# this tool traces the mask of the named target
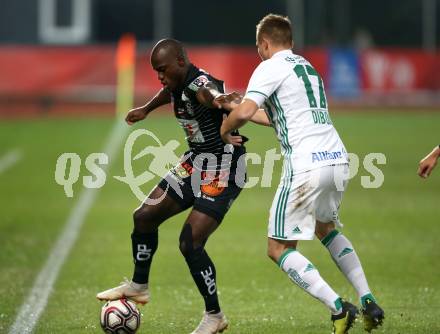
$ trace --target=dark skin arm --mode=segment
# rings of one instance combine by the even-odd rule
[[[135,108],[129,111],[125,119],[128,125],[131,125],[146,118],[146,117],[150,112],[163,105],[171,103],[171,95],[168,89],[162,88],[157,94],[144,105],[140,107]]]
[[[217,97],[223,95],[212,82],[208,82],[202,87],[198,89],[196,96],[197,100],[202,104],[207,107],[211,109],[217,109],[222,108],[228,110],[232,110],[232,105],[236,102],[234,102],[237,98],[241,98],[239,94],[235,92],[228,95],[232,96],[229,102],[222,105],[218,104],[215,99]],[[233,145],[240,146],[243,142],[243,137],[239,135],[233,135],[231,133],[227,134],[228,142],[226,143],[232,143]],[[226,116],[224,114],[224,119]]]
[[[239,104],[241,100],[241,95],[236,92],[233,92],[228,94],[224,94],[218,91],[217,87],[211,82],[208,82],[202,87],[198,90],[197,94],[197,98],[199,102],[203,104],[209,108],[213,108],[224,109],[231,111],[233,107]],[[221,99],[221,103],[217,102],[220,97]]]
[[[215,96],[216,96],[220,94],[214,84],[210,82],[209,82],[204,85],[204,86],[199,88],[196,94],[196,97],[199,102],[200,103],[209,108],[216,108],[216,107],[213,103]]]

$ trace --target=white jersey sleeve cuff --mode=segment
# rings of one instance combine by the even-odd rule
[[[255,102],[260,109],[261,106],[265,101],[268,97],[267,95],[261,92],[253,90],[249,90],[244,97],[244,99],[249,99]]]

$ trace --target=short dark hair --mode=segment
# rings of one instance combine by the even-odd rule
[[[172,52],[179,58],[183,58],[186,62],[188,59],[187,53],[185,49],[185,48],[181,42],[177,40],[169,38],[166,38],[161,40],[157,42],[155,46],[153,47],[152,54],[157,52],[162,49],[167,49],[168,52]]]
[[[257,41],[261,41],[262,38],[265,37],[271,40],[274,44],[281,45],[291,45],[293,40],[292,37],[292,26],[290,21],[288,17],[275,14],[267,14],[257,25]]]

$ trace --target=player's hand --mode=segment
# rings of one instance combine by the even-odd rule
[[[240,135],[234,135],[229,132],[226,132],[223,123],[220,130],[221,137],[224,143],[228,144],[232,144],[234,146],[241,146],[244,142],[248,140],[247,138]],[[224,113],[223,117],[223,121],[228,117]]]
[[[418,171],[418,175],[423,178],[428,178],[431,173],[431,172],[435,167],[437,165],[437,161],[439,157],[440,153],[440,149],[438,146],[437,148],[433,150],[430,154],[420,161]]]
[[[138,107],[140,108],[135,108],[129,111],[125,119],[125,120],[129,126],[141,120],[145,119],[146,115],[145,111],[144,111],[143,107]]]
[[[243,140],[242,136],[238,135],[233,135],[229,133],[226,133],[221,136],[223,141],[227,144],[231,144],[234,146],[241,146],[243,142]]]
[[[222,108],[230,111],[240,104],[241,101],[243,97],[238,93],[236,92],[231,92],[233,93],[225,94],[221,94],[215,97],[212,103],[215,107],[220,109]]]

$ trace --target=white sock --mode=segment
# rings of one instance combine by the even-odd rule
[[[280,258],[278,263],[281,269],[286,272],[290,279],[296,284],[311,295],[319,300],[329,308],[333,314],[337,314],[341,312],[342,307],[340,298],[328,284],[323,280],[318,271],[311,262],[297,251],[293,249],[287,249]]]
[[[366,296],[372,296],[366,277],[359,259],[352,245],[348,239],[338,231],[334,230],[327,235],[322,241],[329,251],[333,259],[341,271],[355,289],[361,300]],[[372,297],[373,301],[374,297]]]

